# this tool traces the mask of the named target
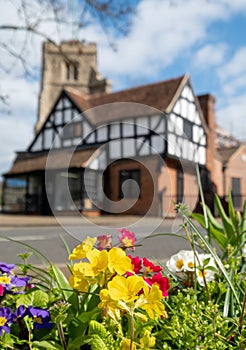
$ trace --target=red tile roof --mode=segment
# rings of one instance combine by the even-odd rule
[[[175,97],[183,82],[187,80],[188,76],[184,75],[179,77],[164,81],[123,90],[118,92],[97,94],[98,95],[83,95],[78,91],[72,88],[65,88],[65,90],[69,96],[81,111],[92,109],[87,115],[93,124],[98,124],[107,122],[118,119],[121,117],[129,117],[146,114],[142,112],[147,111],[147,114],[157,113],[149,106],[160,111],[165,112],[169,107]],[[98,107],[106,104],[102,113],[98,113],[98,108],[95,113],[94,107]],[[122,102],[128,103],[121,106],[118,104],[114,106],[108,104],[119,103]],[[133,105],[133,103],[140,104],[139,105]],[[132,102],[132,106],[128,104]]]

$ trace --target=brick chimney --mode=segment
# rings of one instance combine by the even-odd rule
[[[208,130],[207,133],[207,150],[206,154],[207,160],[206,165],[211,174],[211,178],[212,182],[216,183],[215,172],[215,154],[216,150],[215,141],[216,134],[215,129],[216,129],[215,114],[215,103],[216,101],[214,97],[210,94],[207,94],[203,95],[197,96],[201,107]]]

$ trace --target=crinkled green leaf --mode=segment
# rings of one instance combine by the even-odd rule
[[[17,300],[16,303],[17,307],[20,307],[18,306],[23,305],[27,307],[30,306],[42,308],[46,308],[49,300],[48,294],[43,291],[39,290],[30,290],[30,291],[24,294],[19,295]]]

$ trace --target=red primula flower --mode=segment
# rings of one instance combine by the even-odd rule
[[[120,242],[122,243],[124,247],[129,248],[134,248],[135,242],[136,242],[135,233],[134,233],[130,231],[125,228],[121,228],[123,229],[119,229],[117,230],[121,233],[121,237],[119,237]]]
[[[0,296],[3,296],[4,292],[4,288],[1,284],[0,286]]]
[[[112,248],[112,236],[110,235],[99,235],[97,238],[97,248],[100,250],[107,249],[107,250]]]
[[[163,277],[161,273],[162,272],[159,272],[150,278],[146,279],[146,282],[151,286],[155,283],[159,285],[159,287],[162,292],[163,297],[168,297],[168,290],[170,287],[170,283],[169,285],[168,279],[167,277]]]
[[[127,256],[131,259],[131,262],[134,268],[133,269],[136,274],[138,274],[140,271],[142,267],[142,260],[141,258],[137,256],[138,257],[133,257],[130,255]]]
[[[144,256],[143,260],[143,264],[146,268],[146,272],[149,273],[154,272],[158,272],[162,270],[163,269],[159,266],[155,265],[146,258]]]

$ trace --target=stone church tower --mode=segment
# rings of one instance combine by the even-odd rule
[[[88,43],[72,40],[73,41],[62,42],[59,46],[47,41],[43,46],[42,79],[41,86],[41,90],[39,98],[39,103],[38,120],[35,127],[35,131],[38,132],[49,114],[62,89],[69,86],[77,89],[84,94],[95,94],[105,92],[110,92],[111,87],[109,81],[102,78],[97,70],[97,48],[95,43]]]

